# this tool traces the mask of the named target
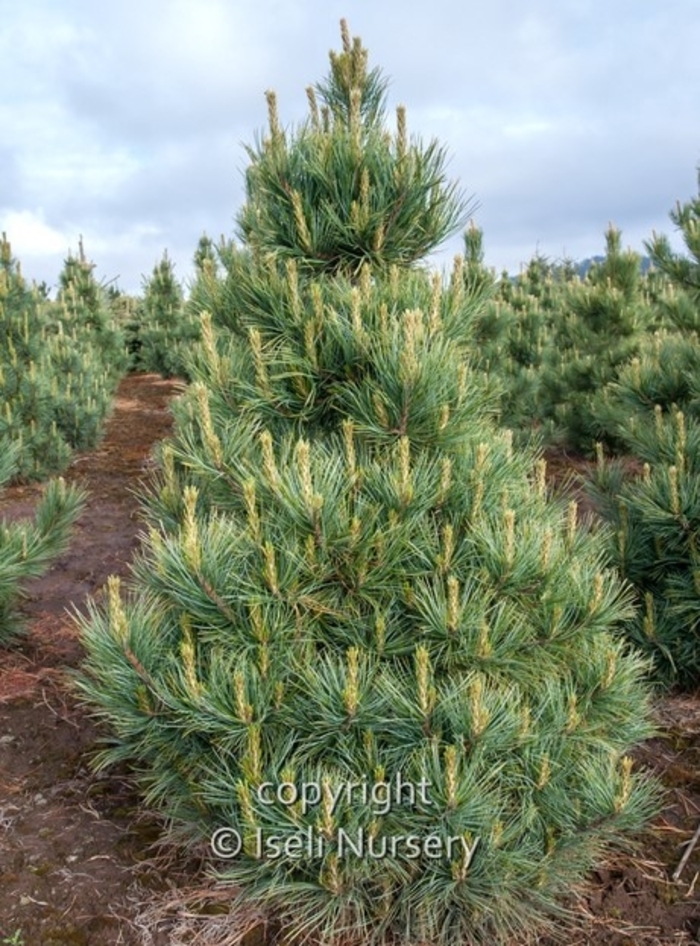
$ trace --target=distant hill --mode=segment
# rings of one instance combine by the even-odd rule
[[[540,258],[546,268],[555,278],[565,272],[569,274],[574,273],[582,280],[586,278],[592,266],[603,263],[606,257],[602,255],[595,255],[579,261],[575,260],[558,261],[553,263],[545,257]],[[650,256],[640,256],[640,272],[643,276],[652,268],[653,264]],[[518,275],[506,274],[508,279],[512,282],[516,283],[525,271],[524,265]]]
[[[576,270],[580,278],[583,279],[593,265],[604,262],[606,256],[600,255],[586,258],[583,260],[575,263]],[[652,266],[651,258],[647,256],[642,256],[640,262],[640,271],[644,276]]]

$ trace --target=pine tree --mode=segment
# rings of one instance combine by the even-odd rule
[[[644,465],[642,475],[623,478],[621,464],[604,460],[601,454],[592,489],[611,527],[611,551],[618,568],[633,584],[639,608],[624,628],[635,645],[652,657],[655,682],[694,691],[700,675],[700,429],[700,352],[697,332],[700,325],[700,198],[678,206],[670,217],[682,231],[690,257],[674,253],[667,238],[656,234],[646,245],[656,266],[669,282],[654,300],[662,321],[671,321],[676,331],[660,331],[642,341],[638,356],[622,369],[609,390],[607,427],[615,425],[619,442]]]
[[[620,444],[614,431],[617,419],[609,408],[607,387],[643,346],[645,335],[654,325],[657,317],[640,276],[640,260],[637,254],[621,250],[621,232],[611,225],[606,232],[606,256],[592,267],[583,282],[573,274],[570,264],[555,265],[537,254],[512,285],[501,282],[496,303],[481,324],[491,332],[479,352],[489,371],[504,387],[503,419],[516,430],[530,434],[534,427],[545,442],[593,454],[596,441],[604,440],[608,446]]]
[[[117,384],[127,370],[129,362],[125,334],[117,323],[114,309],[109,300],[107,291],[94,275],[95,264],[86,257],[81,238],[77,258],[70,253],[59,276],[59,290],[56,303],[49,306],[48,313],[52,328],[47,357],[57,378],[52,381],[52,399],[57,425],[73,449],[84,450],[94,447],[103,433],[105,420],[111,410]]]
[[[644,417],[632,417],[623,434],[629,450],[644,465],[642,474],[626,475],[620,462],[606,460],[600,450],[597,470],[590,489],[610,527],[608,534],[611,554],[622,575],[634,585],[638,608],[624,626],[624,631],[637,648],[651,658],[653,678],[657,685],[695,691],[700,675],[700,485],[700,423],[676,407],[666,414],[658,404],[651,423]]]
[[[66,467],[73,450],[94,446],[100,436],[117,382],[127,363],[123,339],[103,304],[99,287],[91,275],[91,264],[80,264],[71,257],[66,262],[65,273],[78,269],[79,282],[66,281],[57,302],[48,301],[34,288],[26,284],[18,262],[12,257],[10,245],[4,236],[0,244],[0,339],[0,440],[20,445],[15,472],[15,477],[41,479]]]
[[[425,148],[419,141],[409,140],[404,107],[398,108],[396,134],[389,134],[383,124],[386,83],[379,69],[367,71],[367,53],[358,37],[353,40],[343,26],[343,51],[331,54],[331,72],[327,81],[307,90],[311,118],[296,131],[291,140],[279,122],[276,94],[268,91],[269,133],[255,148],[249,148],[250,165],[246,175],[247,200],[239,216],[240,235],[255,253],[273,253],[277,259],[291,258],[318,273],[357,273],[365,261],[382,270],[393,264],[408,265],[423,258],[468,218],[468,204],[445,179],[446,152],[434,141]]]
[[[193,260],[195,270],[198,276],[204,273],[210,268],[215,275],[217,268],[217,257],[216,248],[209,235],[203,234],[198,243]]]
[[[80,237],[77,257],[70,253],[64,261],[64,265],[59,277],[59,300],[70,298],[74,305],[78,303],[82,304],[86,321],[100,322],[101,308],[101,288],[94,276],[95,264],[86,258],[82,238]]]
[[[94,606],[82,629],[88,656],[80,688],[114,734],[101,762],[133,761],[149,802],[163,808],[177,836],[199,844],[227,825],[241,835],[239,858],[218,865],[221,881],[240,887],[236,905],[255,904],[280,918],[287,934],[335,944],[373,941],[495,944],[540,925],[608,845],[640,827],[655,805],[655,786],[632,765],[629,749],[649,732],[648,694],[641,678],[643,665],[612,633],[629,611],[626,588],[605,564],[599,539],[577,528],[576,510],[548,499],[543,467],[493,424],[494,401],[468,360],[479,299],[465,289],[464,264],[458,259],[448,284],[412,263],[461,216],[462,199],[435,165],[436,146],[410,145],[381,131],[384,82],[343,23],[343,52],[331,55],[331,76],[318,89],[327,117],[311,98],[311,120],[289,139],[271,106],[269,138],[253,154],[243,221],[251,247],[229,254],[224,298],[238,310],[207,321],[189,390],[176,406],[176,434],[162,453],[163,470],[146,506],[151,528],[129,595],[112,579],[106,608]]]
[[[0,453],[8,451],[14,455],[13,477],[40,477],[63,469],[69,460],[71,452],[66,438],[55,422],[51,393],[51,373],[46,360],[50,327],[45,305],[24,279],[19,262],[12,255],[10,244],[4,233],[0,242],[0,372]]]
[[[135,353],[134,368],[141,371],[157,372],[167,377],[186,376],[189,350],[199,337],[199,322],[185,302],[183,289],[175,277],[174,267],[166,251],[154,268],[150,277],[143,280],[143,296],[138,312],[130,347]]]
[[[497,285],[494,271],[487,268],[484,263],[483,232],[472,220],[464,233],[464,272],[465,286],[477,295],[481,294],[485,295],[495,293]]]
[[[483,370],[487,383],[497,392],[501,424],[518,432],[519,439],[527,441],[538,418],[539,392],[538,369],[541,365],[543,329],[546,323],[546,315],[535,297],[525,292],[521,280],[516,287],[505,271],[497,282],[494,272],[484,267],[483,232],[471,222],[464,235],[464,280],[466,290],[482,301],[473,321],[472,362]]]

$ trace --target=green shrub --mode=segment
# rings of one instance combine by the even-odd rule
[[[43,573],[53,559],[67,547],[71,528],[83,507],[84,493],[75,487],[69,487],[60,479],[48,483],[37,507],[33,521],[25,521],[7,524],[0,519],[0,644],[6,644],[18,631],[20,627],[15,608],[24,582]],[[16,444],[0,452],[0,487],[4,486],[15,472],[19,449]]]

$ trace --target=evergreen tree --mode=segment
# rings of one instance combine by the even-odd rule
[[[246,175],[247,200],[239,216],[240,234],[255,253],[273,253],[277,259],[292,258],[315,272],[355,274],[366,261],[383,270],[393,264],[408,265],[420,259],[444,241],[446,235],[467,220],[467,203],[445,179],[446,152],[434,141],[425,148],[419,141],[409,140],[404,107],[398,108],[396,134],[389,134],[383,124],[386,83],[379,69],[367,71],[367,50],[343,28],[343,51],[331,54],[331,72],[327,81],[307,90],[311,117],[290,137],[279,123],[276,94],[268,91],[269,133],[255,148],[249,148],[250,165]]]
[[[484,266],[483,233],[472,222],[464,235],[464,274],[465,288],[477,299],[481,296],[481,303],[473,322],[472,360],[474,364],[482,369],[488,384],[497,392],[500,420],[507,427],[518,431],[519,440],[528,440],[538,416],[538,398],[539,384],[536,369],[540,367],[542,352],[542,335],[546,320],[546,315],[535,298],[523,290],[522,279],[515,284],[505,271],[497,282],[494,273]]]
[[[497,943],[540,925],[608,845],[641,825],[654,806],[655,786],[634,768],[628,750],[651,729],[641,663],[612,633],[629,611],[626,588],[605,564],[599,539],[577,528],[576,510],[548,499],[543,468],[492,424],[493,400],[468,360],[479,299],[467,291],[461,259],[448,283],[411,264],[461,216],[462,199],[439,171],[436,146],[410,145],[381,131],[384,82],[343,23],[343,52],[331,57],[331,76],[317,90],[326,106],[288,140],[272,107],[269,139],[252,156],[244,221],[251,247],[230,253],[222,300],[236,302],[236,312],[204,323],[203,343],[192,363],[193,385],[176,406],[176,435],[163,451],[162,476],[146,505],[152,528],[126,599],[113,579],[106,608],[94,607],[82,627],[88,658],[79,687],[114,733],[101,762],[134,761],[149,801],[162,807],[178,835],[199,843],[226,825],[239,833],[243,849],[218,874],[241,891],[236,902],[265,908],[281,918],[287,934],[335,944],[361,942]]]
[[[117,322],[114,308],[104,287],[94,276],[95,264],[86,258],[81,237],[77,258],[70,253],[60,274],[57,301],[48,311],[52,329],[49,359],[61,383],[52,382],[52,396],[57,423],[72,449],[85,450],[94,447],[103,433],[105,420],[112,408],[114,394],[118,383],[127,370],[129,362],[125,334]]]
[[[94,276],[95,264],[86,258],[82,238],[80,237],[77,257],[70,253],[64,261],[64,265],[59,277],[59,300],[70,298],[74,305],[81,304],[87,321],[91,320],[100,323],[102,313],[102,290]]]
[[[464,274],[465,286],[476,295],[492,293],[496,290],[496,280],[494,272],[486,267],[484,263],[483,232],[472,220],[464,234]]]
[[[204,233],[198,243],[193,260],[195,270],[198,276],[210,269],[216,274],[217,268],[217,257],[216,248],[212,240]]]
[[[491,305],[479,326],[483,344],[479,348],[481,362],[503,387],[503,418],[506,423],[529,436],[535,429],[545,442],[593,454],[596,441],[604,440],[608,446],[621,444],[614,431],[618,420],[608,403],[608,386],[620,372],[640,350],[646,333],[654,326],[657,317],[640,276],[638,255],[621,249],[621,233],[611,225],[606,233],[606,256],[590,269],[584,282],[574,275],[570,265],[555,265],[537,254],[513,283],[499,283],[496,305]]]
[[[52,330],[47,315],[47,309],[36,292],[27,286],[18,261],[13,257],[9,243],[4,233],[0,242],[0,402],[2,406],[0,417],[0,452],[14,455],[13,472],[14,477],[41,477],[64,468],[70,459],[71,451],[64,432],[58,428],[54,412],[51,365],[47,361]]]
[[[626,624],[626,632],[635,645],[652,657],[656,682],[692,690],[696,689],[700,672],[700,352],[697,332],[700,324],[700,198],[678,207],[670,216],[683,233],[689,257],[673,253],[667,237],[656,235],[646,244],[654,262],[669,283],[654,301],[664,320],[672,321],[676,331],[661,331],[644,339],[638,354],[609,387],[607,427],[615,425],[618,441],[644,465],[642,475],[624,478],[620,464],[600,460],[592,490],[611,526],[611,551],[620,570],[634,585],[638,606],[635,616]]]
[[[641,275],[641,257],[632,250],[622,251],[621,231],[611,223],[605,233],[606,247],[606,253],[602,260],[594,263],[587,272],[587,282],[594,286],[600,286],[614,289],[620,292],[626,300],[636,300],[639,295]],[[612,327],[617,330],[617,325]]]
[[[159,373],[167,377],[186,376],[187,372],[186,362],[192,345],[199,337],[199,320],[185,303],[183,289],[175,277],[174,266],[165,251],[163,257],[154,267],[151,276],[143,281],[143,297],[139,307],[130,346],[134,354],[134,366],[136,370]]]
[[[9,243],[4,236],[0,244],[0,414],[0,440],[20,445],[15,472],[16,477],[41,478],[65,468],[74,449],[84,449],[94,445],[101,434],[105,417],[111,406],[115,386],[126,365],[126,356],[121,335],[103,304],[99,289],[91,275],[91,265],[79,267],[80,283],[66,281],[56,302],[47,301],[38,291],[27,286],[18,263],[12,256]],[[70,257],[66,262],[66,271],[74,270],[77,262]]]
[[[646,418],[634,418],[623,431],[630,452],[643,462],[643,473],[626,476],[620,462],[605,460],[601,448],[596,473],[589,487],[610,527],[609,535],[610,551],[622,575],[634,585],[637,606],[634,613],[624,626],[625,632],[637,648],[652,659],[655,684],[695,691],[700,675],[700,424],[677,408],[665,414],[658,404],[650,424]]]

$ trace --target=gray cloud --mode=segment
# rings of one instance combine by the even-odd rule
[[[394,0],[372,5],[330,0],[321,7],[310,0],[128,0],[104,5],[82,0],[27,0],[6,10],[0,42],[0,111],[5,136],[0,152],[0,228],[14,225],[19,232],[13,241],[29,275],[54,283],[62,258],[82,233],[99,271],[134,291],[166,246],[184,278],[201,231],[231,234],[243,196],[244,147],[266,123],[264,89],[276,89],[283,123],[297,123],[305,114],[305,87],[326,75],[328,50],[339,46],[338,19],[347,13],[352,32],[361,35],[375,63],[391,78],[389,102],[407,105],[410,129],[425,139],[437,137],[451,154],[450,173],[480,202],[475,220],[484,230],[488,262],[514,270],[538,249],[546,254],[583,256],[602,251],[604,227],[612,219],[637,250],[654,229],[670,230],[667,214],[676,201],[695,194],[700,145],[695,101],[700,75],[700,29],[695,0],[621,0],[603,5],[584,0],[494,0],[475,9],[453,0],[413,6]],[[462,245],[455,237],[442,256],[447,257]]]

